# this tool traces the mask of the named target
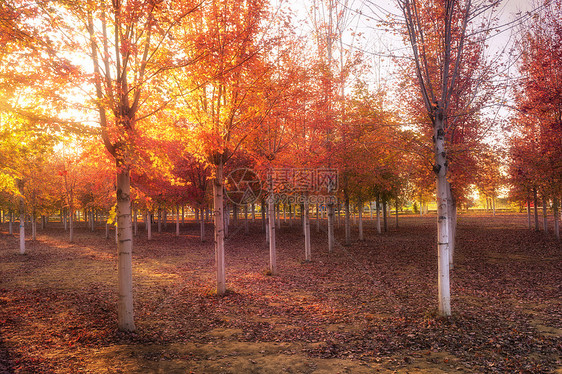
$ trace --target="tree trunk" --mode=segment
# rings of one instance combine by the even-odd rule
[[[319,233],[320,231],[320,205],[317,201],[316,206],[316,232]]]
[[[17,187],[20,195],[19,200],[19,211],[20,215],[19,224],[19,254],[25,254],[25,211],[24,188],[24,181],[20,179],[16,179]]]
[[[395,205],[395,227],[398,228],[399,226],[399,205],[398,198],[396,198]]]
[[[546,235],[548,232],[548,225],[547,206],[547,200],[545,196],[542,197],[543,213],[543,228]]]
[[[305,203],[304,201],[303,208],[304,208],[302,213],[303,217],[304,225],[305,231],[304,229],[305,243],[305,260],[307,261],[311,261],[311,237],[310,228],[309,209],[308,196],[306,196]]]
[[[244,205],[244,215],[245,233],[248,234],[249,232],[249,223],[248,208],[248,204]]]
[[[557,239],[560,240],[559,218],[559,202],[557,196],[553,197],[553,206],[554,226],[554,232]]]
[[[255,222],[255,203],[252,203],[251,207],[252,217],[252,222]]]
[[[383,224],[384,228],[384,232],[387,232],[388,230],[388,226],[387,215],[388,217],[387,210],[387,201],[385,200],[383,200],[382,204]]]
[[[215,240],[215,256],[217,275],[217,295],[224,295],[226,292],[225,273],[224,237],[224,215],[223,178],[223,166],[222,161],[216,166],[216,174],[213,185],[214,207]]]
[[[351,243],[351,239],[350,208],[350,201],[348,195],[347,197],[347,192],[344,192],[345,196],[345,201],[344,205],[345,213],[345,245],[349,246]]]
[[[133,221],[134,235],[137,236],[138,234],[138,211],[135,205],[133,216]]]
[[[200,211],[201,219],[199,220],[200,224],[200,236],[201,242],[205,242],[205,222],[203,214],[203,209],[200,209]]]
[[[179,237],[180,233],[180,208],[178,204],[176,207],[176,227],[175,237]]]
[[[108,239],[109,239],[109,224],[106,220],[105,227],[105,238]]]
[[[72,203],[69,208],[69,214],[67,219],[68,223],[69,233],[69,241],[71,244],[74,240],[74,207]]]
[[[146,220],[147,238],[147,240],[151,240],[152,238],[152,215],[150,211],[147,211]]]
[[[36,216],[35,212],[32,212],[31,217],[32,238],[32,241],[35,241],[36,239],[37,227]]]
[[[182,205],[181,208],[181,220],[182,226],[186,227],[185,226],[185,218],[184,205]]]
[[[381,209],[380,198],[377,194],[376,209],[377,228],[378,235],[382,233],[381,226]]]
[[[334,246],[334,204],[330,202],[327,206],[328,213],[327,221],[328,243],[328,251],[329,253],[333,252]]]
[[[265,200],[262,200],[261,205],[261,212],[262,228],[264,232],[268,235],[268,231],[265,219]]]
[[[533,190],[534,214],[535,226],[535,231],[539,231],[539,227],[538,208],[538,202],[537,191],[535,187]]]
[[[125,168],[117,164],[117,181],[116,185],[117,205],[117,221],[118,241],[118,328],[125,331],[135,331],[133,306],[132,256],[133,244],[132,239],[133,235],[131,217],[130,184],[130,176],[129,171]]]
[[[531,211],[530,204],[530,200],[528,197],[526,204],[527,209],[527,213],[528,229],[531,229]]]
[[[363,202],[361,201],[359,201],[358,206],[359,226],[358,225],[359,235],[359,240],[362,241],[364,240],[363,229]]]
[[[438,233],[438,240],[437,244],[438,250],[438,284],[439,314],[442,316],[451,316],[450,295],[449,262],[449,250],[448,213],[447,203],[449,186],[447,180],[447,163],[445,149],[443,113],[438,111],[435,119],[434,138],[434,147],[436,180],[437,188],[437,211],[438,221],[437,225]]]
[[[10,208],[9,215],[9,234],[12,235],[13,235],[13,229],[14,215],[12,210]]]
[[[275,228],[275,217],[273,197],[271,194],[268,198],[268,229],[269,251],[269,270],[272,275],[277,275],[277,256],[276,251]],[[272,191],[272,188],[269,189]],[[270,185],[271,187],[271,180]]]

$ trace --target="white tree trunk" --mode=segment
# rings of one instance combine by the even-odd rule
[[[180,234],[180,208],[178,204],[176,207],[176,231],[175,236],[179,236]]]
[[[67,219],[68,223],[69,233],[69,241],[70,243],[74,242],[74,208],[72,204],[69,209],[69,214]]]
[[[200,238],[201,242],[205,242],[205,226],[204,213],[202,208],[200,209],[200,213],[201,219],[199,220],[200,226]]]
[[[117,210],[118,252],[118,328],[125,331],[135,331],[133,306],[132,255],[133,245],[132,241],[133,235],[131,217],[130,184],[130,175],[128,170],[118,165],[116,189],[117,203]]]
[[[20,212],[19,229],[19,253],[21,254],[25,254],[25,249],[26,251],[25,244],[25,214],[23,210],[21,214]]]
[[[530,204],[530,200],[528,197],[526,205],[527,211],[527,217],[528,225],[528,229],[531,229],[531,211]]]
[[[330,202],[327,206],[327,215],[328,213],[327,221],[328,243],[328,251],[329,253],[333,252],[334,246],[334,204]]]
[[[26,249],[25,246],[25,212],[24,189],[24,181],[20,179],[16,179],[18,190],[20,194],[19,201],[19,211],[20,215],[19,224],[19,253],[23,255]]]
[[[545,196],[542,197],[543,213],[543,227],[545,234],[548,233],[548,225],[547,206],[547,200]]]
[[[147,240],[151,240],[152,238],[152,215],[150,211],[147,211],[146,220],[147,238]]]
[[[557,197],[553,197],[553,206],[554,226],[554,232],[557,239],[560,240],[560,236],[559,219],[559,202]]]
[[[311,240],[309,212],[308,195],[303,205],[304,207],[302,214],[303,215],[305,240],[305,260],[307,261],[311,261]]]
[[[225,254],[224,241],[225,235],[224,228],[225,216],[224,218],[223,176],[223,166],[222,161],[216,166],[216,174],[213,185],[214,218],[215,230],[215,256],[217,275],[217,295],[223,295],[226,293],[225,272]]]
[[[275,228],[275,216],[274,207],[273,196],[269,196],[267,204],[268,204],[268,231],[269,253],[269,270],[272,275],[277,275],[277,255],[276,251]]]
[[[351,239],[350,208],[350,203],[348,195],[347,197],[347,192],[345,192],[346,198],[345,196],[345,201],[344,205],[345,213],[345,243],[347,246],[351,244]]]
[[[359,226],[358,228],[359,232],[359,240],[362,241],[364,240],[363,229],[363,203],[360,201],[358,205]]]
[[[138,211],[136,207],[135,207],[133,212],[133,224],[134,236],[137,236],[138,234]]]
[[[399,204],[398,197],[395,202],[395,227],[398,228],[399,226]]]
[[[538,200],[537,191],[535,187],[533,190],[534,214],[535,228],[535,231],[539,231],[539,227],[538,208]]]
[[[316,231],[317,233],[320,232],[320,205],[317,201],[316,206]]]
[[[37,227],[36,216],[34,212],[32,212],[31,217],[32,238],[33,241],[37,240],[36,239]]]
[[[377,226],[377,230],[378,234],[380,234],[382,233],[381,226],[381,211],[380,200],[377,196],[376,209],[376,214]]]
[[[445,147],[442,112],[438,111],[435,121],[434,139],[435,139],[434,147],[437,194],[438,236],[438,284],[439,314],[442,316],[451,316],[450,295],[449,262],[449,244],[448,219],[448,209],[447,205],[448,195],[447,169]]]

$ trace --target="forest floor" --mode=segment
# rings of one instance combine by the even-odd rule
[[[177,238],[172,224],[165,233],[155,234],[149,243],[142,225],[134,242],[134,296],[137,333],[120,333],[116,327],[116,253],[114,240],[105,239],[102,227],[95,234],[83,228],[77,230],[74,244],[69,244],[66,232],[54,225],[38,233],[36,241],[27,241],[28,253],[19,256],[17,235],[7,235],[7,223],[0,230],[0,373],[380,373],[562,373],[562,245],[550,235],[526,229],[526,216],[514,214],[492,216],[460,216],[455,266],[451,273],[452,317],[445,319],[437,317],[437,270],[435,217],[401,216],[398,229],[391,219],[389,231],[378,236],[372,222],[366,222],[366,240],[342,246],[342,227],[336,231],[338,243],[333,253],[328,253],[324,232],[317,233],[312,221],[312,262],[304,262],[304,241],[300,227],[284,224],[277,232],[279,276],[267,276],[268,249],[258,221],[252,226],[249,234],[233,228],[226,242],[227,296],[215,296],[214,255],[211,224],[207,228],[207,242],[200,243],[196,224],[186,224]]]

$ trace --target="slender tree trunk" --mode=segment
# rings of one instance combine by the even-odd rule
[[[217,295],[224,295],[226,292],[225,270],[224,225],[224,212],[223,183],[223,165],[222,161],[216,166],[216,174],[213,185],[214,207],[215,240],[215,257],[217,273]]]
[[[248,205],[244,205],[244,215],[245,233],[248,234],[249,232],[249,224],[248,209]]]
[[[359,240],[362,241],[364,240],[363,229],[363,202],[360,200],[358,204],[359,225],[358,229],[359,231]]]
[[[252,217],[252,222],[255,222],[255,203],[252,203],[251,207]]]
[[[200,223],[200,238],[201,242],[205,242],[205,222],[203,214],[203,209],[200,210],[201,218],[199,221]]]
[[[327,206],[327,215],[328,213],[327,221],[328,243],[328,251],[329,253],[333,252],[334,246],[334,204],[330,202]]]
[[[106,220],[105,227],[105,238],[108,239],[109,239],[109,224]]]
[[[130,184],[130,175],[127,169],[117,165],[117,181],[116,185],[117,191],[117,221],[118,241],[118,328],[125,331],[135,331],[133,307],[133,294],[132,263],[133,237],[131,217]]]
[[[543,228],[546,235],[548,232],[548,225],[547,206],[547,200],[545,196],[542,197],[543,213]]]
[[[398,228],[399,226],[399,205],[398,198],[396,198],[395,205],[395,227]]]
[[[24,181],[20,179],[16,179],[17,185],[20,194],[19,203],[19,211],[20,215],[19,224],[19,250],[20,254],[24,255],[26,250],[25,245],[25,212],[24,189]]]
[[[280,204],[278,203],[273,207],[275,208],[276,218],[277,229],[280,229],[281,225],[281,219]]]
[[[381,209],[380,198],[377,194],[376,209],[377,226],[377,230],[378,234],[380,234],[382,233],[381,226]]]
[[[317,201],[316,206],[316,231],[317,233],[320,232],[320,205]]]
[[[344,192],[345,196],[345,204],[344,208],[345,210],[345,245],[349,245],[351,244],[351,240],[350,209],[350,203],[349,196],[347,196],[347,192]]]
[[[307,261],[311,261],[311,237],[310,228],[309,209],[308,196],[306,196],[305,203],[304,201],[303,208],[304,208],[302,213],[303,217],[304,225],[305,231],[304,229],[305,239],[305,260]]]
[[[289,208],[289,226],[292,227],[293,217],[293,211],[292,204],[289,203],[288,210]]]
[[[437,191],[437,212],[438,220],[437,224],[438,234],[438,282],[439,314],[442,316],[451,316],[450,295],[449,262],[449,243],[450,241],[448,229],[448,209],[447,205],[449,185],[447,181],[447,162],[445,150],[445,143],[443,127],[443,114],[439,109],[435,118],[434,139],[434,146],[435,164]]]
[[[68,223],[69,233],[69,241],[70,243],[74,242],[74,207],[72,202],[69,207],[69,214],[67,219]]]
[[[530,200],[531,199],[527,198],[526,206],[527,210],[527,215],[528,229],[531,229],[531,215]]]
[[[32,237],[32,241],[35,241],[36,239],[37,227],[36,216],[35,212],[32,212],[31,215],[31,219]]]
[[[10,208],[9,215],[9,234],[12,235],[13,235],[13,231],[14,215],[12,210]]]
[[[387,201],[383,199],[382,206],[383,222],[384,232],[387,232],[388,230],[388,223],[387,216],[388,218],[387,209]]]
[[[554,232],[557,239],[560,240],[559,215],[559,203],[558,199],[555,195],[553,198],[553,207],[554,227]]]
[[[275,223],[274,200],[272,194],[268,198],[268,228],[269,250],[269,270],[272,275],[277,275],[277,255],[276,250],[275,227]],[[272,183],[270,179],[270,188]],[[270,191],[274,190],[271,187]]]
[[[179,237],[180,233],[180,208],[178,204],[176,207],[176,215],[175,219],[176,223],[176,229],[175,236],[178,237]]]
[[[64,230],[67,231],[68,229],[68,223],[67,210],[65,209],[63,209],[62,214],[61,212],[64,226]]]
[[[147,238],[149,241],[152,239],[152,215],[151,211],[147,211],[146,220]]]
[[[534,214],[535,226],[535,231],[539,231],[539,227],[538,208],[538,200],[537,191],[535,187],[533,190]]]
[[[185,213],[184,208],[185,208],[183,204],[181,207],[181,220],[182,226],[186,227],[185,226]]]

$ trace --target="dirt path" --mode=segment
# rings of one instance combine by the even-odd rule
[[[214,296],[214,257],[210,227],[207,244],[198,242],[197,225],[185,226],[179,239],[168,233],[156,234],[150,243],[142,236],[135,238],[134,261],[136,334],[126,335],[115,330],[116,257],[113,241],[104,239],[104,232],[77,231],[75,244],[68,244],[63,231],[55,228],[39,233],[37,242],[28,242],[28,254],[19,256],[16,237],[7,235],[5,226],[0,237],[0,373],[369,373],[378,372],[419,373],[527,372],[532,373],[562,372],[562,246],[555,239],[525,229],[525,216],[472,217],[460,215],[457,251],[452,278],[452,317],[446,320],[436,317],[435,217],[403,217],[398,228],[379,236],[368,222],[365,241],[346,247],[338,245],[334,253],[327,253],[324,234],[313,231],[312,262],[304,262],[303,236],[296,224],[278,230],[279,277],[266,276],[268,255],[265,240],[257,223],[247,236],[241,231],[227,241],[227,297]]]

